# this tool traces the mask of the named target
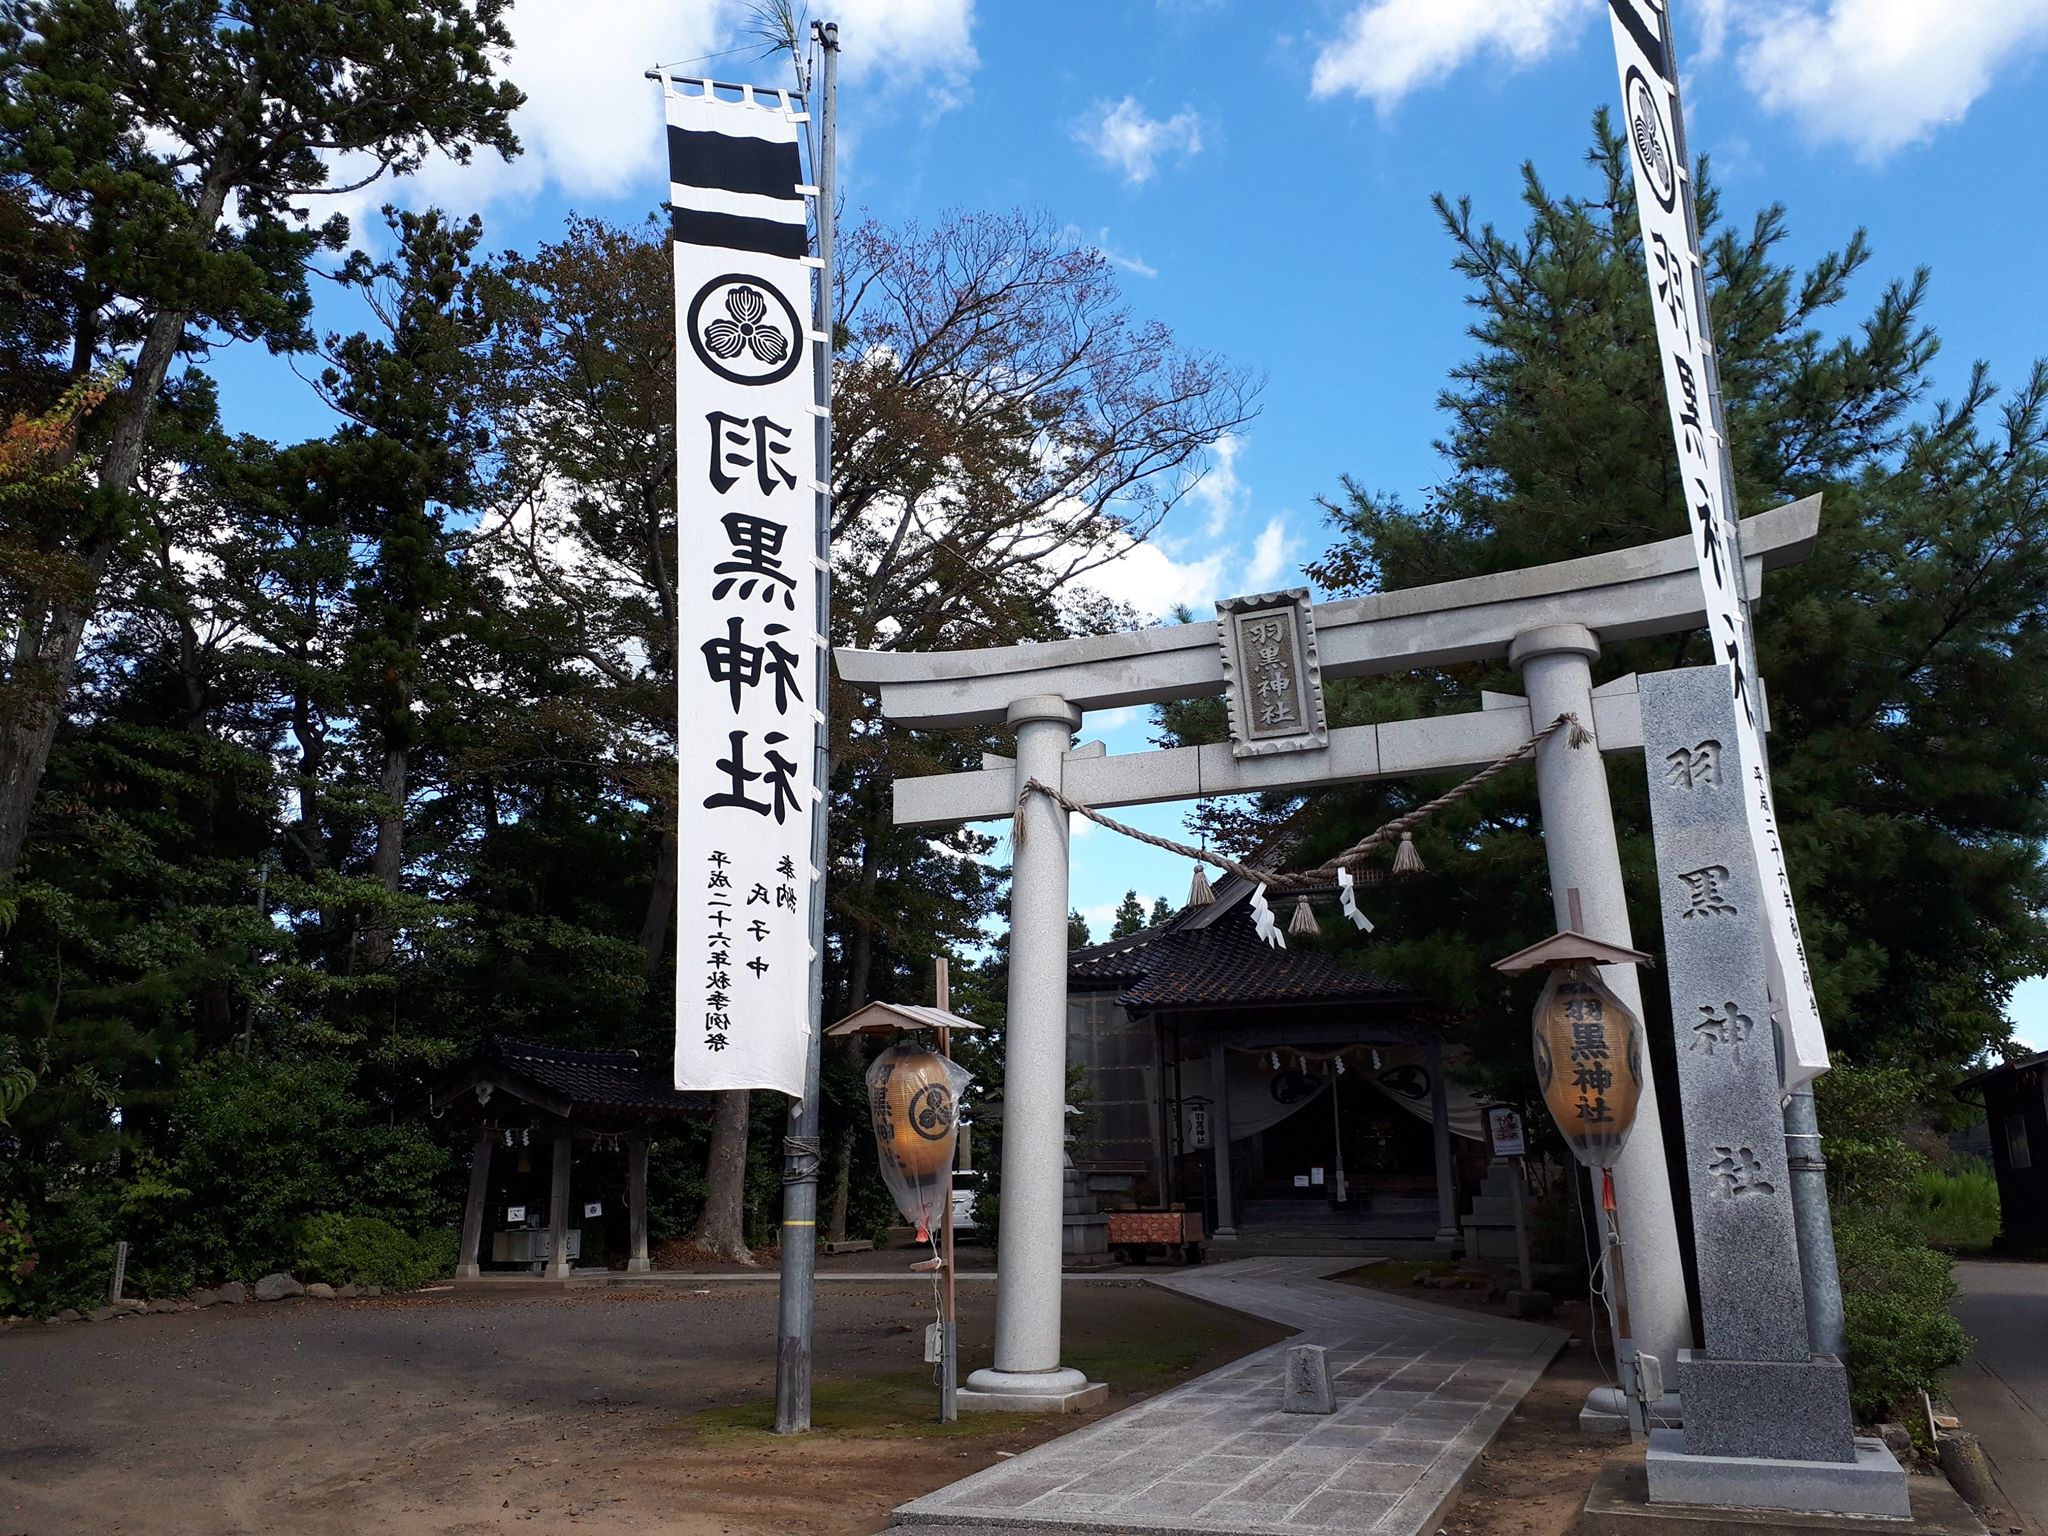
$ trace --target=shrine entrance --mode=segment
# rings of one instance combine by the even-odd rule
[[[897,781],[893,817],[902,827],[1014,818],[1008,1015],[1005,1042],[1003,1181],[995,1366],[971,1375],[961,1408],[1067,1409],[1100,1400],[1101,1388],[1059,1361],[1067,1047],[1068,817],[1119,806],[1501,767],[1532,756],[1556,923],[1623,950],[1633,946],[1603,753],[1642,754],[1643,699],[1634,674],[1592,681],[1603,642],[1698,630],[1708,615],[1696,548],[1690,535],[1545,566],[1318,604],[1303,590],[1218,601],[1218,620],[953,654],[837,650],[840,678],[878,693],[883,717],[917,728],[1006,725],[1016,733],[1016,758],[985,757],[981,770]],[[1612,1169],[1636,1347],[1659,1360],[1676,1360],[1693,1338],[1655,1084],[1645,1082],[1633,1133]],[[1321,678],[1421,671],[1502,660],[1520,676],[1526,695],[1484,694],[1479,711],[1329,729],[1321,705]],[[1220,694],[1231,703],[1231,742],[1115,756],[1074,740],[1087,712]],[[1820,518],[1817,496],[1744,519],[1725,583],[1758,602],[1766,569],[1806,558]],[[1607,965],[1602,981],[1639,1017],[1642,993],[1632,965]],[[1216,1137],[1219,1220],[1236,1175],[1230,1136]],[[1254,1049],[1294,1044],[1307,1022],[1243,1043]],[[1436,1049],[1431,1081],[1441,1085],[1441,1033],[1411,1042]],[[1579,893],[1581,922],[1571,924],[1567,892]],[[1439,1229],[1455,1232],[1456,1210],[1440,1211]],[[1212,1063],[1232,1044],[1211,1042]]]
[[[1092,1198],[1107,1212],[1180,1207],[1200,1213],[1219,1254],[1382,1244],[1387,1254],[1455,1252],[1468,1191],[1483,1171],[1481,1107],[1437,1065],[1457,1054],[1428,1000],[1375,975],[1343,965],[1302,943],[1281,951],[1258,940],[1250,908],[1251,884],[1229,875],[1206,906],[1185,908],[1159,926],[1072,954],[1068,976],[1068,1060],[1081,1073],[1083,1102],[1072,1156]]]

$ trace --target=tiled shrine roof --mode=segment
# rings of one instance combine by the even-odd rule
[[[1192,926],[1192,915],[1204,909],[1188,909],[1165,923],[1122,939],[1076,951],[1070,959],[1069,984],[1080,991],[1120,987],[1115,1002],[1133,1014],[1187,1008],[1284,1003],[1416,1000],[1416,994],[1383,977],[1345,967],[1297,938],[1286,951],[1270,948],[1256,937],[1248,904],[1240,902],[1205,926]],[[1290,902],[1275,912],[1283,928],[1292,909]]]
[[[675,1090],[667,1061],[649,1062],[638,1051],[568,1049],[492,1035],[484,1039],[478,1051],[478,1066],[484,1074],[507,1073],[576,1103],[677,1114],[692,1113],[704,1107],[706,1095]]]

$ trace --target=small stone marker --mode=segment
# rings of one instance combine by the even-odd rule
[[[1334,1412],[1334,1397],[1325,1347],[1317,1345],[1296,1345],[1287,1350],[1284,1398],[1282,1408],[1284,1412],[1328,1415]]]

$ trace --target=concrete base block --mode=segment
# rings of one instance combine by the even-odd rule
[[[1910,1502],[1909,1520],[1844,1514],[1807,1513],[1725,1506],[1658,1504],[1649,1502],[1646,1465],[1629,1452],[1614,1454],[1602,1465],[1572,1536],[1906,1536],[1987,1536],[1985,1525],[1941,1477],[1913,1476],[1905,1479]]]
[[[629,1258],[626,1267],[626,1273],[648,1273],[652,1271],[651,1258]]]
[[[1912,1516],[1905,1472],[1880,1440],[1856,1439],[1856,1458],[1852,1463],[1688,1454],[1686,1431],[1652,1430],[1645,1460],[1649,1499],[1653,1505],[1682,1504],[1885,1517],[1902,1520]]]
[[[1037,1413],[1077,1413],[1096,1408],[1106,1401],[1108,1388],[1104,1383],[1090,1383],[1081,1371],[1063,1367],[1043,1372],[1018,1372],[984,1369],[973,1372],[955,1397],[959,1411],[999,1411]]]
[[[1555,1300],[1550,1292],[1539,1290],[1524,1291],[1510,1290],[1505,1297],[1513,1316],[1526,1319],[1550,1316],[1554,1310]]]
[[[1802,1361],[1754,1361],[1710,1358],[1690,1349],[1678,1353],[1676,1384],[1690,1408],[1685,1449],[1694,1456],[1782,1459],[1791,1461],[1849,1463],[1856,1456],[1845,1368],[1834,1356],[1814,1356]]]
[[[1578,1416],[1578,1429],[1583,1434],[1625,1435],[1629,1432],[1625,1398],[1618,1387],[1602,1386],[1592,1389]],[[1652,1404],[1652,1426],[1674,1427],[1683,1424],[1682,1399],[1677,1393],[1667,1393]]]

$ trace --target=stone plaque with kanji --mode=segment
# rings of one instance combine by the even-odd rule
[[[1327,747],[1328,737],[1310,596],[1305,588],[1220,600],[1217,605],[1217,623],[1234,756],[1241,757]]]

